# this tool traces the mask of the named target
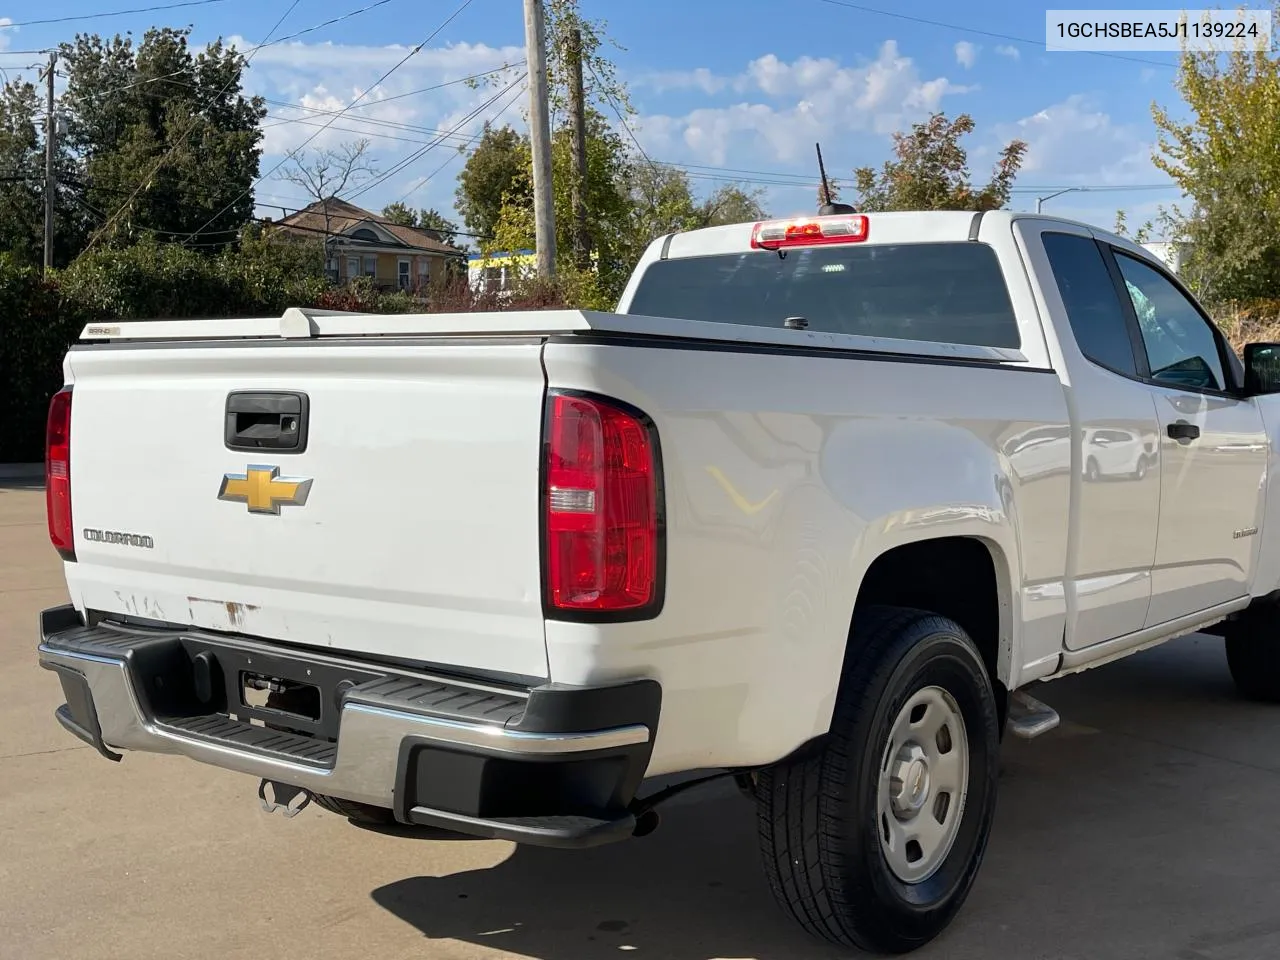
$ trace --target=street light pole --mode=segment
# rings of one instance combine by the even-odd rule
[[[1036,213],[1039,214],[1042,212],[1043,203],[1046,201],[1070,192],[1082,192],[1088,189],[1081,187],[1070,187],[1036,199]]]

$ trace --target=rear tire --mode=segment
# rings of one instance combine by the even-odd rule
[[[330,812],[346,818],[354,824],[371,827],[394,827],[397,823],[392,810],[372,805],[314,793],[311,797],[318,806]]]
[[[946,618],[915,610],[875,607],[856,613],[830,732],[819,748],[760,772],[758,779],[758,826],[765,871],[777,901],[801,926],[822,939],[872,952],[903,953],[924,945],[944,929],[966,900],[985,852],[995,808],[999,757],[999,711],[992,685],[978,650],[960,627]]]
[[[1274,703],[1280,702],[1280,608],[1269,603],[1247,610],[1223,626],[1228,665],[1238,691],[1245,698],[1261,702]]]

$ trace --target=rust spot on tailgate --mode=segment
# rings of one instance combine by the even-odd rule
[[[212,629],[231,630],[238,630],[243,628],[246,616],[259,609],[257,605],[228,601],[222,601],[188,596],[187,600],[190,617],[193,623]]]

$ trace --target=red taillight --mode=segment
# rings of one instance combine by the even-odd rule
[[[543,499],[545,534],[544,570],[547,605],[550,611],[637,615],[654,612],[660,602],[660,538],[658,453],[650,426],[643,417],[599,398],[553,393],[549,396]]]
[[[51,398],[47,422],[46,445],[46,469],[45,473],[48,528],[51,542],[65,560],[75,560],[74,539],[71,506],[70,442],[71,428],[72,392],[70,386],[66,386]]]
[[[845,214],[831,216],[760,222],[754,225],[751,240],[751,248],[774,250],[782,247],[848,243],[866,241],[869,230],[869,221],[866,215]]]

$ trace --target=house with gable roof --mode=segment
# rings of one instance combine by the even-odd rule
[[[424,292],[434,278],[443,277],[448,270],[466,271],[466,251],[445,242],[432,230],[396,224],[379,215],[338,198],[330,198],[312,204],[271,224],[269,230],[302,238],[325,238],[327,245],[327,273],[334,283],[346,284],[358,277],[369,277],[379,289]]]

